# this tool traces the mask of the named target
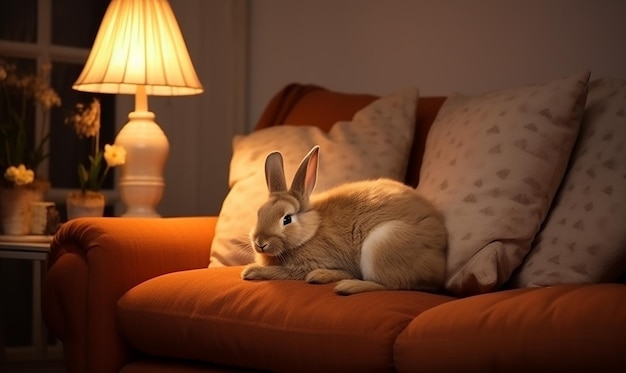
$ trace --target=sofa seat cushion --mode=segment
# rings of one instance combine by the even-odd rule
[[[593,285],[560,285],[541,288],[508,290],[460,299],[430,309],[417,316],[396,340],[396,367],[398,372],[554,372],[626,372],[626,286],[621,284],[597,284]]]
[[[420,292],[398,291],[374,292],[341,297],[333,292],[333,284],[313,285],[300,281],[244,281],[239,278],[242,267],[221,267],[171,273],[147,281],[128,291],[119,301],[117,311],[121,332],[132,346],[145,353],[167,357],[209,361],[217,364],[281,372],[378,372],[393,371],[393,346],[396,338],[415,316],[433,307],[454,299],[446,296]]]

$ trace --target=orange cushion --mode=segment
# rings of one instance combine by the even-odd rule
[[[398,338],[396,345],[396,367],[398,372],[479,372],[496,371],[513,373],[518,372],[626,372],[626,286],[618,284],[562,285],[552,287],[511,290],[465,298],[437,306],[420,314]]]
[[[366,293],[350,296],[339,296],[332,291],[334,284],[312,285],[299,281],[245,281],[240,279],[241,267],[224,267],[178,272],[161,276],[140,284],[126,293],[118,302],[118,316],[121,331],[133,347],[147,353],[162,356],[209,361],[219,364],[275,371],[310,372],[341,371],[393,371],[393,346],[396,338],[415,316],[430,308],[453,299],[447,296],[407,291]]]

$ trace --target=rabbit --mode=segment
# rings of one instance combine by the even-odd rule
[[[347,183],[312,196],[317,179],[320,146],[315,145],[302,161],[294,176],[291,188],[287,189],[281,152],[269,153],[265,162],[266,182],[270,193],[269,200],[259,208],[257,221],[250,233],[250,242],[255,251],[255,262],[247,265],[240,274],[244,280],[265,280],[284,279],[303,280],[313,284],[337,282],[333,290],[338,294],[346,295],[379,290],[411,290],[436,291],[442,288],[446,274],[447,233],[443,217],[432,205],[412,188],[398,181],[386,178],[374,179]]]

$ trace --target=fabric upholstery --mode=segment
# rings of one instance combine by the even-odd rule
[[[529,289],[519,289],[480,295],[445,303],[424,312],[414,319],[398,338],[395,347],[395,364],[398,372],[469,372],[505,372],[509,373],[546,372],[626,372],[626,336],[626,286],[619,284],[604,284],[595,286],[575,285]]]
[[[315,85],[289,84],[281,90],[271,99],[257,123],[255,130],[281,125],[316,126],[325,132],[329,131],[337,121],[351,121],[354,114],[380,97],[368,94],[343,93],[329,90]]]
[[[570,162],[570,167],[545,225],[539,233],[532,249],[514,279],[515,286],[543,286],[560,283],[580,283],[611,282],[617,280],[621,274],[626,273],[626,80],[604,78],[595,81],[591,84],[580,135]]]
[[[415,123],[415,114],[419,92],[413,88],[380,98],[357,112],[351,121],[337,121],[327,133],[313,125],[305,126],[283,125],[258,130],[244,136],[236,136],[233,142],[233,155],[230,165],[229,180],[230,190],[221,208],[212,247],[211,266],[239,265],[251,263],[254,259],[254,253],[249,244],[248,234],[254,225],[258,209],[267,199],[268,194],[264,171],[265,156],[276,149],[282,153],[285,165],[285,174],[289,185],[301,160],[315,144],[320,146],[319,176],[314,193],[321,192],[337,185],[352,181],[385,177],[403,181],[406,173]]]
[[[532,240],[540,227],[563,176],[572,148],[577,136],[587,94],[588,70],[543,84],[516,88],[472,96],[456,94],[449,97],[441,108],[428,136],[417,191],[432,201],[444,214],[449,235],[446,289],[458,295],[478,294],[496,290],[507,281],[530,249]]]
[[[121,329],[132,346],[151,355],[207,360],[220,364],[235,364],[241,367],[286,372],[389,372],[393,371],[393,358],[392,347],[396,337],[417,314],[436,305],[454,299],[446,296],[419,292],[393,291],[370,293],[346,297],[339,296],[333,292],[333,284],[311,285],[301,281],[243,281],[240,277],[241,267],[224,267],[174,273],[146,281],[127,292],[119,301],[118,314]],[[285,350],[290,350],[289,356],[282,357]]]

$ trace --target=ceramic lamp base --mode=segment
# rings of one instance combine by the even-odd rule
[[[123,146],[126,151],[126,162],[121,168],[121,176],[119,180],[119,190],[121,199],[126,208],[122,216],[135,217],[160,217],[156,209],[162,198],[164,187],[163,171],[169,154],[169,143],[163,131],[155,122],[153,113],[146,111],[134,111],[129,114],[129,122],[119,131],[114,144]]]
[[[121,198],[125,203],[126,207],[126,211],[120,216],[129,217],[160,217],[160,214],[156,211],[156,207],[162,199],[164,184],[163,180],[143,180],[136,178],[129,177],[120,180],[119,187]]]

